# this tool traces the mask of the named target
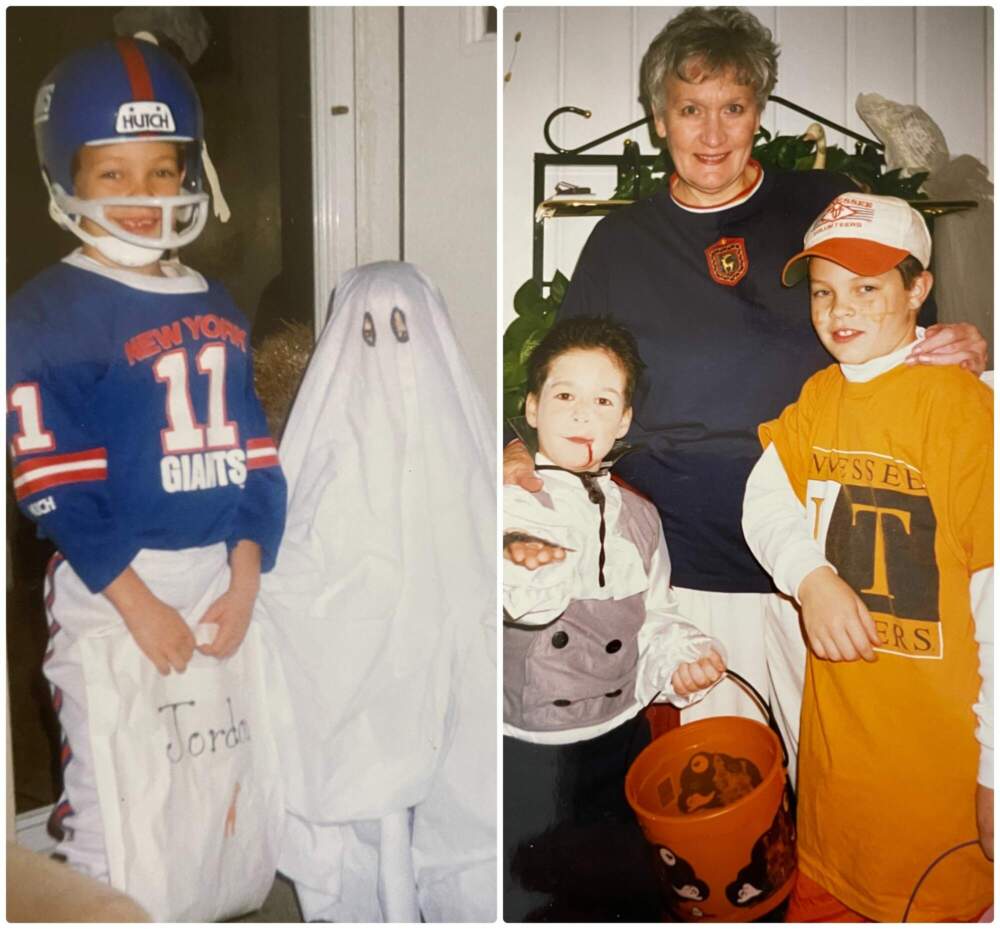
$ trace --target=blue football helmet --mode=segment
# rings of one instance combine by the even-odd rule
[[[59,224],[121,264],[136,265],[193,241],[201,232],[207,219],[209,196],[202,188],[203,119],[198,95],[187,73],[172,56],[151,42],[122,37],[76,53],[57,65],[42,82],[35,101],[34,125],[39,163],[50,194],[50,215]],[[178,142],[183,150],[182,194],[169,197],[136,196],[83,199],[75,196],[73,177],[75,157],[81,146],[150,141]],[[150,237],[127,231],[105,215],[107,206],[143,206],[161,209],[160,236]],[[81,217],[88,217],[125,246],[108,241],[109,237],[89,235],[81,226]]]

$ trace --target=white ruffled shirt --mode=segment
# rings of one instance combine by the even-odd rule
[[[670,560],[662,530],[647,573],[639,549],[616,530],[622,509],[622,492],[607,474],[596,479],[605,497],[605,542],[604,587],[598,581],[600,511],[576,475],[560,470],[539,471],[552,507],[546,506],[542,497],[514,485],[504,485],[504,532],[522,532],[566,548],[565,559],[531,570],[504,559],[504,609],[520,625],[544,626],[556,619],[575,599],[618,601],[642,592],[647,615],[638,635],[639,661],[634,701],[621,713],[603,723],[577,729],[545,732],[523,730],[504,722],[504,734],[526,741],[544,744],[566,744],[595,738],[629,719],[654,698],[682,708],[702,700],[707,689],[682,698],[674,693],[670,681],[679,664],[705,657],[713,648],[725,659],[725,651],[720,641],[702,633],[680,616],[670,584]],[[535,464],[553,464],[538,453]]]

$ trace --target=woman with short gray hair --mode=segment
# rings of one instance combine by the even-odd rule
[[[635,396],[629,442],[637,448],[614,465],[615,473],[657,505],[670,553],[673,588],[680,614],[726,646],[729,664],[771,700],[790,750],[793,781],[805,654],[792,589],[779,596],[744,541],[741,520],[745,482],[761,452],[756,429],[794,400],[808,377],[832,362],[812,330],[807,293],[781,286],[781,270],[788,256],[799,252],[806,228],[835,197],[854,188],[849,178],[823,171],[766,171],[752,157],[753,142],[776,75],[777,49],[768,30],[750,13],[733,8],[691,8],[673,18],[651,44],[643,63],[643,81],[656,128],[676,168],[666,188],[603,219],[594,229],[579,258],[559,316],[607,316],[633,331],[646,369]],[[504,797],[506,849],[505,918],[516,921],[527,916],[528,888],[559,884],[550,873],[530,873],[529,861],[550,869],[554,860],[570,860],[571,836],[586,834],[569,815],[557,849],[552,824],[532,814],[547,790],[558,796],[560,784],[576,783],[581,764],[558,746],[511,746],[505,737]],[[602,736],[608,747],[586,757],[587,793],[620,798],[617,811],[603,810],[601,840],[580,851],[591,876],[575,899],[561,899],[555,889],[543,903],[534,896],[535,914],[547,919],[616,918],[613,913],[634,913],[640,894],[624,889],[629,829],[637,830],[621,795],[622,759],[651,736],[644,726]],[[961,324],[933,327],[911,356],[916,361],[984,369],[986,344],[974,326]],[[732,682],[722,681],[698,705],[682,712],[682,720],[721,715],[760,717],[760,709]],[[535,492],[541,488],[531,457],[518,442],[505,450],[504,480]],[[539,553],[513,543],[504,550],[509,560],[533,568],[565,553],[553,548]],[[764,888],[752,900],[761,905],[775,889]],[[615,816],[621,832],[609,834]]]
[[[770,31],[752,14],[736,8],[710,8],[691,7],[669,21],[653,40],[643,58],[641,70],[644,100],[652,113],[662,116],[666,103],[665,89],[667,76],[671,75],[683,81],[697,81],[695,69],[700,69],[709,74],[733,70],[737,83],[751,86],[759,111],[763,110],[777,80],[777,61],[779,50]]]

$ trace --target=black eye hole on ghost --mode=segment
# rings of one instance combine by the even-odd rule
[[[409,335],[405,315],[400,308],[395,307],[391,313],[390,324],[393,332],[397,340],[402,343],[409,341]]]
[[[364,314],[362,326],[362,336],[364,340],[368,345],[373,347],[376,342],[376,334],[373,319],[370,313],[366,311]]]

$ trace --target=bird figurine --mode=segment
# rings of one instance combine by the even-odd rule
[[[942,131],[930,116],[919,106],[894,102],[876,93],[858,94],[856,102],[856,110],[860,118],[885,146],[884,154],[887,170],[902,169],[901,173],[907,176],[922,172],[934,172],[945,166],[949,160],[948,146]]]

